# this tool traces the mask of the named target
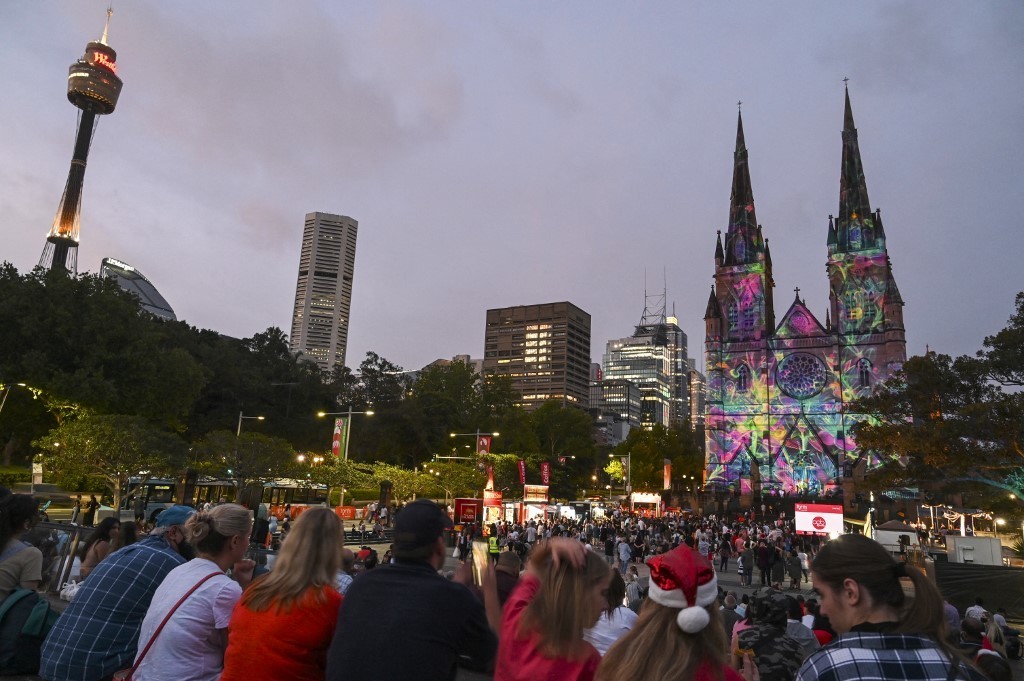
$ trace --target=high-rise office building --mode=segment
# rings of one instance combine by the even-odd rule
[[[666,315],[664,292],[659,296],[647,296],[648,304],[632,336],[608,341],[603,361],[603,377],[605,381],[623,379],[632,382],[641,392],[641,407],[640,426],[648,429],[656,425],[668,426],[679,425],[689,418],[689,364],[687,356],[687,338],[675,317]],[[653,298],[655,307],[650,306]]]
[[[315,212],[306,215],[304,227],[290,340],[292,351],[316,362],[321,369],[329,371],[336,365],[345,363],[358,225],[357,221],[346,216]]]
[[[176,321],[176,316],[171,306],[144,274],[133,266],[112,258],[102,258],[100,270],[100,276],[114,278],[122,289],[127,291],[139,298],[142,309],[156,316],[169,321]]]
[[[485,374],[511,377],[514,390],[519,394],[521,407],[531,410],[550,400],[586,409],[589,403],[591,322],[590,315],[568,301],[488,310],[486,316],[485,349],[483,366]]]

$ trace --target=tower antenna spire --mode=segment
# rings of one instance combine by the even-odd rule
[[[107,46],[109,27],[110,19],[113,13],[112,6],[112,1],[108,6],[107,13],[106,11],[107,16],[102,36],[99,42]]]

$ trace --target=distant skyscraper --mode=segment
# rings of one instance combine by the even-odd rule
[[[111,10],[107,10],[107,24],[99,41],[88,42],[83,57],[69,67],[67,96],[69,101],[81,110],[72,160],[65,189],[38,265],[42,267],[77,274],[77,249],[79,241],[81,199],[86,164],[91,141],[99,115],[111,114],[114,110],[122,87],[122,81],[116,74],[116,52],[106,44]]]
[[[104,258],[101,263],[100,276],[115,278],[122,289],[134,294],[139,298],[143,309],[165,320],[176,321],[176,315],[169,304],[150,281],[139,270],[124,262],[111,258]]]
[[[549,400],[557,400],[563,404],[587,409],[589,400],[591,316],[568,301],[545,304],[513,307],[487,310],[486,318],[484,374],[510,377],[515,391],[520,395],[520,404],[530,411]]]
[[[647,429],[659,424],[667,427],[682,424],[689,416],[689,365],[687,357],[687,338],[675,317],[666,315],[665,295],[648,296],[644,313],[632,336],[607,342],[603,362],[603,377],[605,381],[621,379],[628,380],[640,390],[642,403],[640,425]]]
[[[346,216],[315,212],[306,215],[300,259],[290,341],[292,350],[316,362],[321,369],[331,371],[336,364],[345,365],[358,224],[356,220]]]

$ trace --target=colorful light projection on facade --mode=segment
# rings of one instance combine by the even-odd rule
[[[852,113],[847,95],[844,130],[839,219],[829,218],[827,242],[831,310],[823,325],[797,296],[779,324],[775,327],[772,299],[773,280],[771,258],[759,224],[752,240],[753,207],[741,121],[738,131],[729,231],[716,250],[715,286],[706,311],[706,357],[708,376],[706,408],[706,487],[749,493],[772,491],[811,496],[831,496],[856,472],[886,464],[875,453],[859,450],[850,433],[855,425],[871,417],[851,412],[850,405],[901,367],[905,357],[902,300],[892,275],[879,211],[870,212]],[[745,250],[740,258],[729,247],[748,240],[755,253]]]

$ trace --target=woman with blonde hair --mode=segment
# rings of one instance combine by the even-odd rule
[[[309,508],[298,517],[270,573],[256,580],[244,594],[236,607],[229,626],[224,668],[221,681],[245,681],[256,678],[288,679],[294,681],[322,681],[325,677],[327,650],[330,644],[343,596],[333,586],[342,561],[343,533],[341,522],[332,509]],[[267,640],[273,640],[273,645],[266,645]]]
[[[584,549],[580,542],[565,538],[553,538],[540,544],[533,550],[528,568],[504,607],[494,681],[535,681],[549,679],[563,681],[592,681],[601,657],[595,647],[584,639],[584,630],[593,626],[603,611],[608,608],[607,593],[611,577],[611,569],[602,556]]]
[[[727,645],[718,605],[717,579],[712,565],[703,555],[687,546],[682,546],[648,560],[651,571],[649,596],[634,627],[615,643],[605,655],[596,676],[597,681],[633,681],[638,678],[648,681],[742,681],[742,677],[727,664]]]
[[[139,638],[139,652],[129,676],[134,681],[215,681],[220,678],[227,639],[227,629],[234,607],[251,580],[255,563],[245,559],[253,522],[252,512],[236,504],[224,504],[192,515],[185,524],[184,533],[197,552],[196,558],[171,570],[156,591],[143,622]],[[231,568],[231,578],[225,574]]]

